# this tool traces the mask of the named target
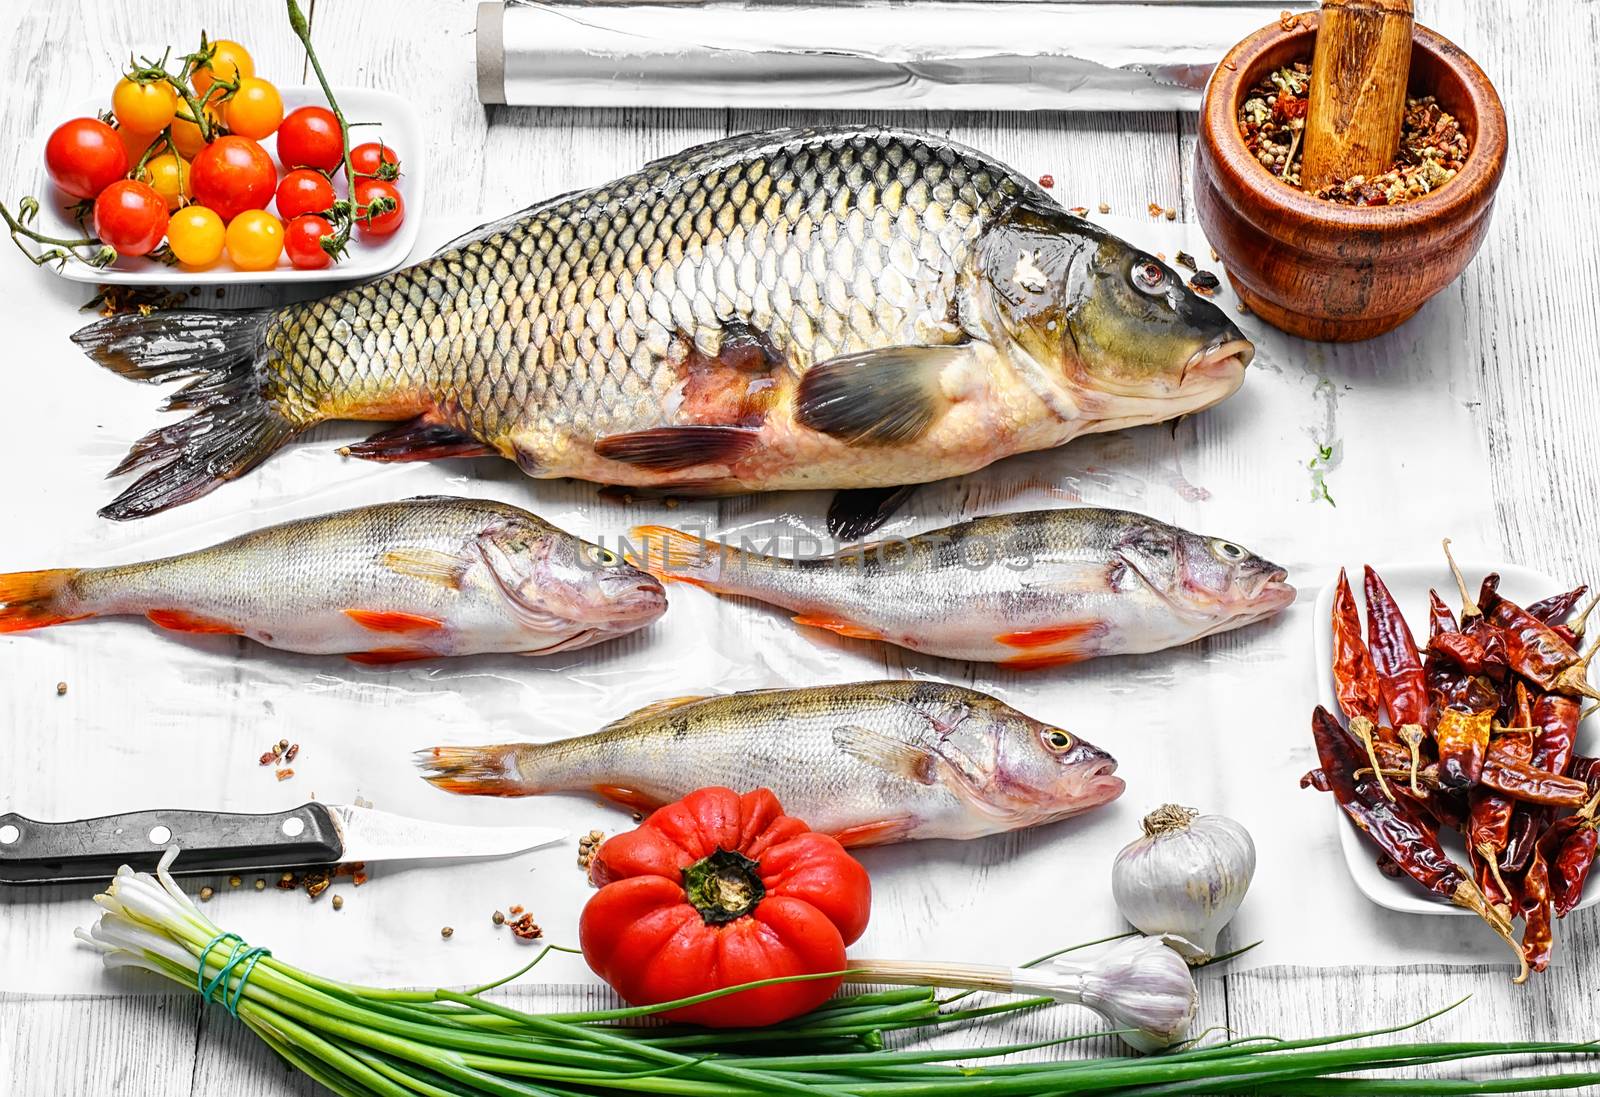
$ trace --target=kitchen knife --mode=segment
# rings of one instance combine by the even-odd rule
[[[107,879],[124,863],[137,870],[153,871],[165,849],[176,844],[182,851],[171,869],[176,875],[330,866],[341,863],[406,859],[469,859],[504,856],[559,842],[566,833],[549,827],[497,827],[454,825],[415,819],[369,808],[311,802],[280,814],[243,814],[182,810],[149,810],[67,822],[40,822],[15,814],[0,815],[0,884],[37,884]]]

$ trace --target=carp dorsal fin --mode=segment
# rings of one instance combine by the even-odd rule
[[[932,785],[936,780],[938,756],[920,746],[903,742],[861,725],[843,725],[833,729],[832,736],[835,747],[871,766],[925,785]]]
[[[801,425],[854,445],[883,445],[908,442],[918,438],[953,402],[941,382],[945,368],[971,357],[970,344],[892,347],[839,356],[815,365],[803,375],[796,394],[795,418]]]

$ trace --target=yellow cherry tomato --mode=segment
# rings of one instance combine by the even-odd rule
[[[221,217],[215,211],[199,206],[188,206],[172,214],[167,230],[169,247],[182,264],[194,268],[205,268],[214,264],[220,257],[224,248],[225,230]]]
[[[140,84],[123,77],[116,85],[112,95],[112,111],[121,127],[138,134],[155,135],[172,122],[179,100],[171,85],[161,81]]]
[[[208,65],[197,68],[192,75],[191,82],[195,91],[203,97],[216,79],[232,82],[236,77],[253,77],[255,73],[253,60],[247,50],[237,42],[219,38],[212,43],[214,49]]]
[[[188,162],[168,152],[152,157],[145,165],[144,180],[166,201],[169,211],[178,209],[190,196],[189,178],[190,168]]]
[[[276,265],[284,244],[284,228],[277,218],[263,210],[245,210],[237,215],[228,225],[225,234],[227,251],[235,266],[242,270],[255,271],[268,270]]]
[[[182,157],[187,160],[191,160],[205,147],[207,143],[196,124],[179,116],[173,121],[171,131],[173,143]],[[202,110],[212,130],[213,139],[218,134],[217,125],[221,124],[221,116],[214,106],[208,103]],[[188,109],[186,105],[183,110],[186,114]]]
[[[234,134],[259,141],[272,134],[284,118],[284,105],[280,94],[274,85],[263,79],[252,77],[240,78],[238,89],[225,105],[226,119],[229,130]]]

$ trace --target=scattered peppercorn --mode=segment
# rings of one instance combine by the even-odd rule
[[[453,928],[449,926],[443,926],[440,931],[441,937],[445,939],[450,939],[453,935]]]
[[[334,895],[332,898],[331,903],[334,910],[341,910],[344,904],[344,900],[342,895]]]
[[[264,890],[266,886],[266,882],[264,878],[257,878],[254,884],[255,890],[259,891]]]
[[[57,696],[63,696],[67,694],[68,690],[68,686],[66,682],[57,682],[56,691]]]
[[[499,910],[494,910],[492,917],[492,921],[494,925],[499,926],[503,925],[506,921],[506,917],[504,913]]]
[[[199,894],[199,899],[203,902],[209,902],[213,897],[215,893],[213,888],[209,886],[205,886],[200,889]]]
[[[1111,211],[1111,207],[1109,203],[1103,201],[1099,203],[1098,208],[1099,213],[1104,214],[1109,214]]]
[[[228,883],[231,888],[239,888],[242,884],[242,879],[239,875],[234,875],[229,877]]]
[[[1163,212],[1164,218],[1169,221],[1173,221],[1176,219],[1177,213],[1174,208],[1166,208]]]

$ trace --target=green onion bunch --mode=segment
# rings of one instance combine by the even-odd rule
[[[1396,1034],[1416,1025],[1303,1040],[1256,1037],[1193,1045],[1155,1056],[1049,1060],[987,1065],[981,1062],[1068,1041],[927,1050],[892,1049],[887,1035],[924,1032],[1051,1005],[1050,997],[1028,997],[973,1007],[923,986],[842,996],[795,1020],[760,1030],[698,1030],[648,1023],[648,1015],[782,980],[769,980],[651,1007],[558,1013],[525,1013],[485,999],[483,993],[509,980],[470,990],[387,990],[340,983],[297,969],[213,925],[167,874],[171,851],[154,876],[124,868],[96,902],[104,909],[95,925],[77,935],[101,952],[108,967],[134,967],[154,972],[218,1001],[290,1063],[332,1091],[347,1097],[555,1097],[624,1093],[715,1097],[829,1097],[971,1097],[975,1095],[1115,1094],[1119,1097],[1192,1094],[1352,1095],[1505,1093],[1570,1089],[1600,1084],[1600,1073],[1549,1073],[1557,1057],[1593,1057],[1600,1045],[1557,1042],[1385,1042],[1339,1046]],[[1338,1076],[1346,1073],[1453,1063],[1501,1056],[1492,1080]]]

